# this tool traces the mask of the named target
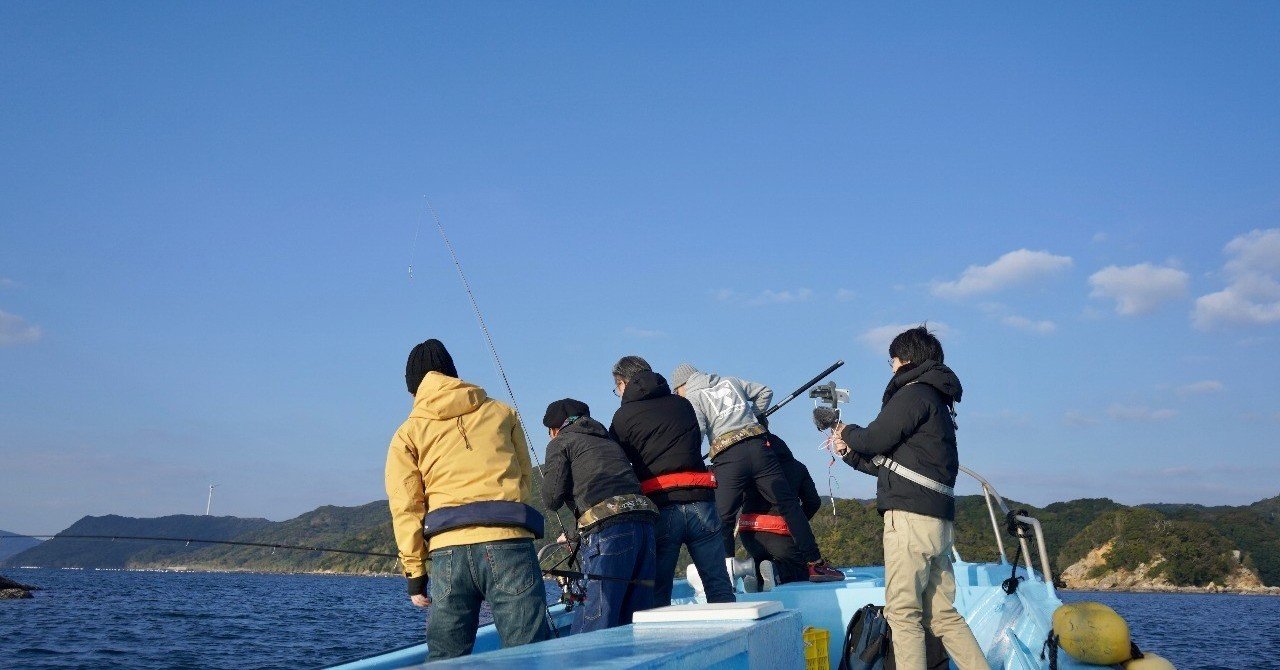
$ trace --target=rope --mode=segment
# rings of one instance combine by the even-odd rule
[[[834,429],[828,431],[827,437],[819,446],[819,450],[825,451],[831,456],[828,465],[828,481],[829,495],[832,505],[832,513],[833,517],[837,516],[837,512],[836,499],[834,495],[834,488],[839,487],[834,472],[834,464],[837,460],[838,456],[835,450],[835,443],[836,437]]]
[[[1023,540],[1029,537],[1029,527],[1024,523],[1017,521],[1016,516],[1025,515],[1029,512],[1022,509],[1008,512],[1006,516],[1007,530],[1011,536],[1018,540],[1014,559],[1011,566],[1011,577],[1002,583],[1002,589],[1007,595],[1012,595],[1017,591],[1019,584],[1023,578],[1017,576],[1018,565],[1022,558]]]

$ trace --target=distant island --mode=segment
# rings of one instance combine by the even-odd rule
[[[1280,594],[1280,500],[1279,496],[1248,505],[1212,507],[1184,504],[1121,505],[1108,499],[1081,499],[1038,507],[1008,500],[1011,508],[1028,510],[1043,523],[1056,580],[1066,588],[1094,590],[1223,592]],[[288,572],[320,572],[354,574],[398,574],[394,558],[248,547],[155,542],[82,540],[57,538],[22,549],[0,563],[5,566]],[[324,506],[287,521],[182,515],[143,519],[118,516],[86,516],[64,530],[63,534],[159,536],[272,543],[396,553],[386,501],[377,501],[355,507]],[[813,522],[815,533],[829,560],[838,565],[881,565],[881,522],[872,502],[837,498],[834,516],[829,498]],[[981,495],[957,498],[957,550],[964,559],[975,562],[996,561],[997,552],[986,505]],[[1006,537],[1011,559],[1015,544]]]
[[[11,556],[31,548],[40,544],[40,540],[24,536],[0,529],[0,538],[6,538],[0,541],[0,565],[2,565],[4,560]]]

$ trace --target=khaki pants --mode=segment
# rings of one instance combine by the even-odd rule
[[[953,606],[956,591],[951,554],[954,538],[954,523],[950,521],[900,510],[889,510],[884,516],[883,540],[886,575],[886,604],[884,613],[891,630],[896,663],[898,670],[926,670],[924,626],[928,627],[943,643],[951,659],[960,670],[990,670],[986,660],[972,632]]]

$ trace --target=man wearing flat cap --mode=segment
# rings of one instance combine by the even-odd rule
[[[654,522],[659,514],[657,508],[644,494],[622,447],[610,438],[607,428],[590,416],[588,405],[568,397],[549,404],[543,421],[552,440],[547,446],[543,498],[548,510],[554,512],[565,505],[576,518],[576,534],[580,534],[579,561],[585,577],[585,601],[575,614],[571,632],[577,634],[631,623],[633,612],[652,607],[656,564]],[[566,534],[575,534],[573,529],[567,529]]]

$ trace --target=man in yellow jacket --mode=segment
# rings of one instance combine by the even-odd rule
[[[548,639],[543,581],[532,540],[543,535],[543,517],[532,505],[532,469],[527,444],[514,410],[488,397],[483,389],[459,379],[450,355],[439,340],[430,339],[413,348],[406,366],[406,384],[415,401],[412,410],[391,441],[386,462],[385,480],[395,536],[413,604],[431,608],[427,631],[430,660],[469,655],[474,644],[481,601],[489,601],[503,648]]]

